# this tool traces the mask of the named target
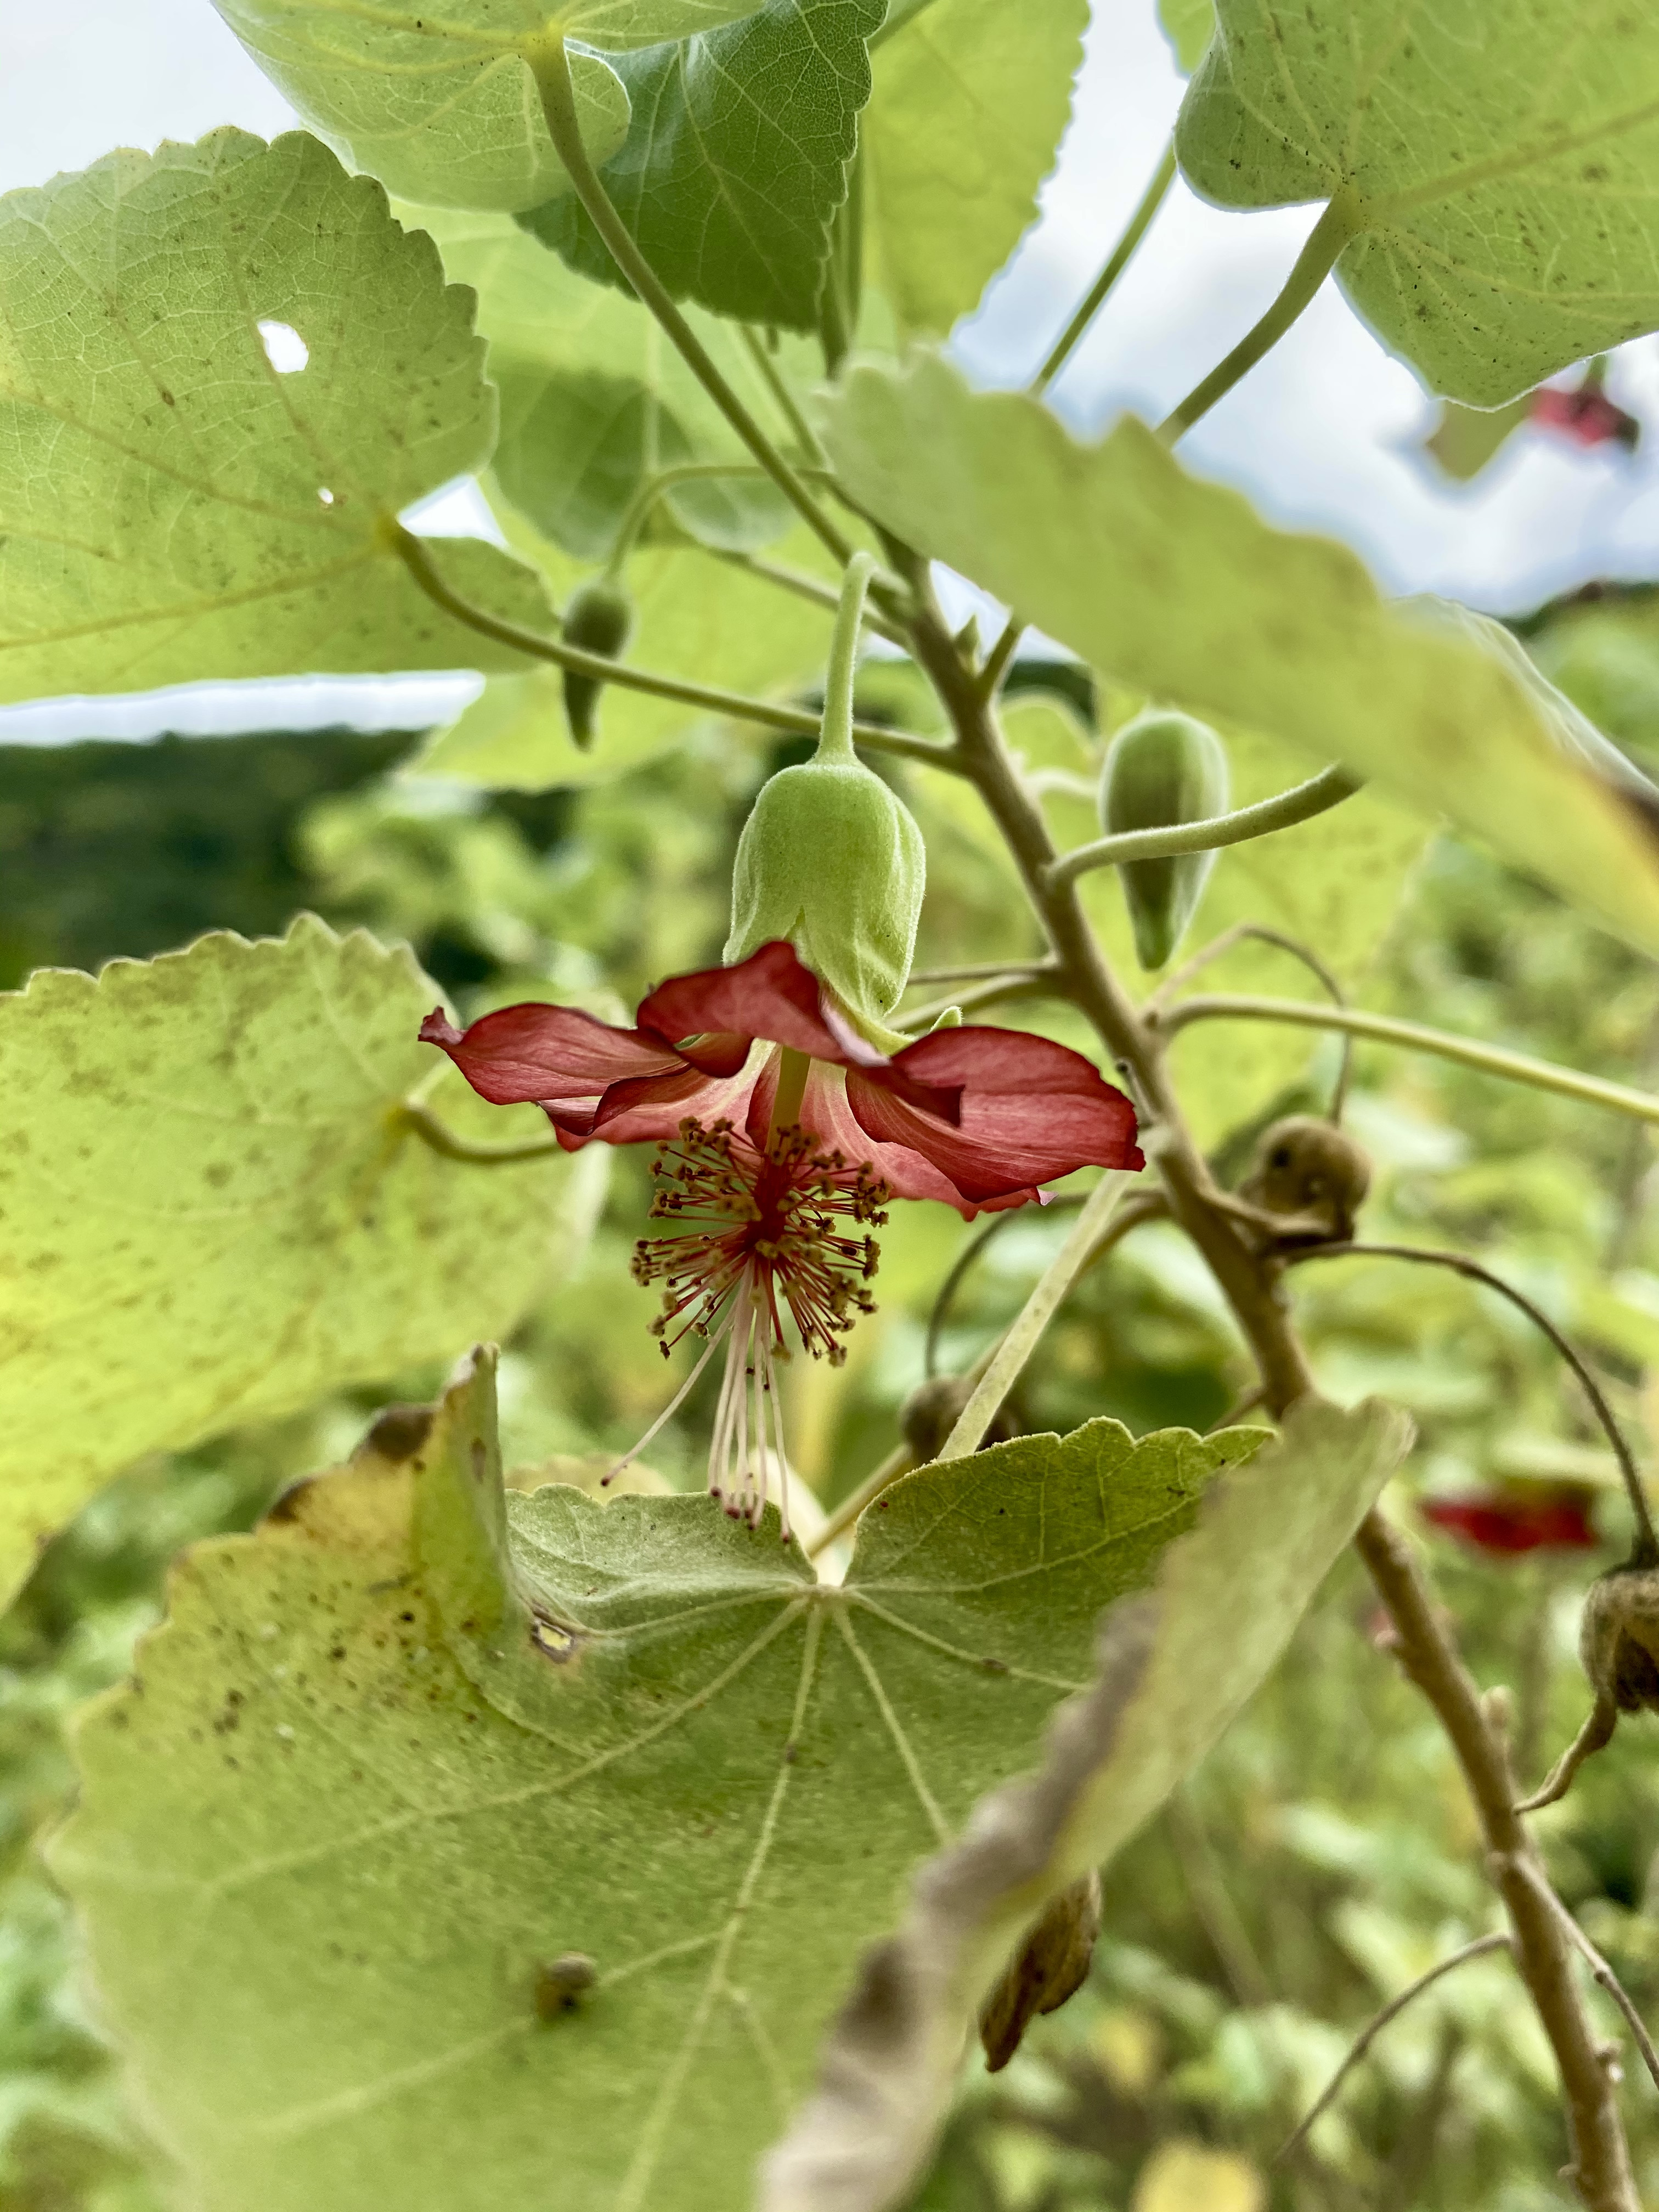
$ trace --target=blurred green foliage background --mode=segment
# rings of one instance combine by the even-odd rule
[[[1108,1875],[1104,1931],[1091,1984],[994,2078],[975,2066],[922,2205],[930,2212],[1537,2212],[1570,2201],[1553,2176],[1566,2154],[1547,2049],[1501,1956],[1459,1972],[1390,2028],[1294,2161],[1273,2155],[1370,2014],[1434,1959],[1495,1923],[1473,1822],[1434,1721],[1389,1660],[1362,1576],[1337,1573],[1273,1682],[1180,1797]],[[579,792],[488,793],[408,773],[416,738],[332,732],[0,750],[0,985],[36,967],[150,955],[212,927],[270,933],[302,907],[410,942],[461,1011],[545,994],[616,1018],[663,974],[719,958],[732,848],[758,781],[798,752],[709,729],[629,775]],[[288,1422],[133,1468],[52,1546],[0,1630],[0,2212],[149,2212],[165,2201],[165,2166],[127,2102],[75,1978],[72,1932],[33,1851],[67,1790],[64,1716],[123,1673],[134,1638],[157,1616],[168,1559],[197,1536],[248,1526],[283,1485],[346,1452],[379,1403],[429,1394],[439,1376],[416,1370]],[[1424,1540],[1482,1681],[1509,1686],[1518,1770],[1536,1779],[1581,1717],[1587,1697],[1573,1652],[1578,1596],[1626,1534],[1610,1460],[1556,1357],[1511,1310],[1452,1276],[1356,1258],[1296,1273],[1290,1285],[1326,1390],[1344,1400],[1382,1391],[1413,1410],[1422,1443],[1391,1504]],[[1527,1290],[1585,1346],[1644,1452],[1659,1428],[1659,1218],[1646,1129],[1436,1062],[1364,1049],[1348,1121],[1376,1163],[1367,1233],[1468,1249]],[[1630,1080],[1659,1081],[1659,981],[1650,967],[1474,849],[1442,836],[1428,842],[1364,985],[1366,1004]],[[1143,1228],[1084,1279],[1017,1391],[1019,1425],[1066,1431],[1103,1412],[1136,1429],[1220,1421],[1248,1380],[1238,1339],[1198,1260],[1172,1228]],[[627,1261],[647,1206],[646,1161],[621,1154],[580,1269],[552,1285],[507,1350],[503,1419],[520,1466],[627,1446],[660,1405],[668,1381]],[[787,1382],[792,1455],[830,1504],[893,1447],[944,1277],[981,1229],[920,1206],[896,1210],[877,1286],[881,1305],[838,1371],[797,1362]],[[1651,1721],[1633,1722],[1540,1826],[1565,1893],[1644,2008],[1659,2006],[1659,1768]],[[1538,659],[1644,766],[1659,763],[1659,599],[1620,592],[1555,610],[1528,629]],[[1011,872],[948,793],[897,772],[929,841],[921,967],[1036,949]],[[1012,1315],[1069,1224],[1065,1206],[1003,1218],[966,1267],[935,1333],[941,1371],[963,1370]],[[1587,1498],[1600,1549],[1492,1555],[1429,1526],[1425,1495]],[[1232,1173],[1273,1113],[1321,1106],[1337,1066],[1332,1043],[1302,1053],[1279,1093],[1230,1116],[1226,1053],[1204,1062],[1205,1112]],[[1074,672],[1029,668],[1021,713],[1045,702],[1079,758],[1048,769],[1062,803],[1096,757],[1092,689]],[[670,1482],[696,1484],[714,1377],[651,1455]],[[1626,2098],[1646,2196],[1659,2205],[1659,2099],[1637,2069]],[[901,711],[906,671],[873,668],[863,711]]]

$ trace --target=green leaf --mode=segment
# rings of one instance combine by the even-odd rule
[[[1443,403],[1433,430],[1422,441],[1422,448],[1455,483],[1469,483],[1487,466],[1511,436],[1531,416],[1532,397],[1529,392],[1495,410],[1474,410],[1450,400]]]
[[[191,1444],[218,1430],[298,1410],[343,1384],[387,1379],[449,1352],[458,1334],[513,1324],[550,1266],[556,1206],[571,1171],[550,1162],[480,1170],[445,1159],[394,1125],[399,1101],[434,1074],[435,1054],[415,1034],[440,994],[409,955],[303,916],[280,942],[216,934],[149,963],[112,962],[97,980],[70,970],[40,970],[24,991],[0,998],[0,1589],[9,1594],[28,1565],[36,1540],[60,1525],[110,1476],[147,1452]],[[506,1125],[444,1074],[436,1109],[458,1129],[533,1139],[545,1125],[531,1109]]]
[[[297,132],[270,144],[225,130],[191,146],[112,155],[91,169],[0,200],[0,700],[137,689],[216,678],[525,664],[440,611],[416,585],[386,540],[387,519],[489,457],[496,419],[465,293],[446,287],[430,241],[403,234],[371,179],[349,177],[318,141]],[[491,545],[434,540],[432,556],[457,590],[508,619],[544,629],[548,611],[537,578]]]
[[[141,1649],[139,1684],[91,1711],[78,1734],[82,1804],[52,1856],[87,1921],[97,1993],[202,2212],[343,2212],[371,2201],[421,2212],[497,2212],[504,2203],[723,2212],[749,2200],[748,2171],[810,2080],[817,2043],[865,1944],[894,1923],[915,1863],[954,1834],[984,1789],[1025,1766],[1055,1701],[1084,1681],[1101,1606],[1145,1583],[1213,1472],[1249,1454],[1261,1434],[1129,1436],[1112,1421],[1012,1444],[908,1479],[865,1518],[847,1585],[819,1585],[769,1519],[753,1536],[704,1496],[595,1499],[561,1487],[501,1499],[489,1356],[464,1365],[411,1468],[374,1458],[304,1487],[258,1535],[199,1547],[174,1572],[171,1620]],[[538,1965],[574,1951],[592,1960],[597,1981],[576,2008],[543,2022],[532,1999]],[[1296,1486],[1273,1508],[1295,1522],[1313,1509]]]
[[[1443,393],[1477,406],[1496,406],[1580,358],[1659,326],[1659,276],[1652,251],[1649,195],[1659,146],[1659,15],[1621,0],[1533,0],[1518,10],[1466,0],[1402,16],[1392,0],[1348,0],[1335,9],[1311,0],[1218,0],[1218,34],[1188,91],[1176,131],[1181,166],[1197,191],[1223,205],[1258,208],[1348,195],[1358,232],[1336,264],[1347,296],[1382,338]]]
[[[1182,72],[1190,75],[1200,64],[1214,33],[1216,19],[1214,0],[1157,0],[1159,23],[1173,49],[1177,64]]]
[[[1383,603],[1358,557],[1328,540],[1271,529],[1238,494],[1192,479],[1143,423],[1126,418],[1098,446],[1080,447],[1044,408],[1019,394],[974,394],[943,360],[920,352],[902,370],[860,368],[825,402],[826,441],[852,495],[921,552],[946,561],[1105,673],[1152,696],[1280,738],[1328,762],[1335,757],[1426,811],[1442,811],[1644,951],[1659,951],[1659,849],[1641,803],[1567,744],[1549,702],[1491,647],[1490,635]]]
[[[1044,1764],[977,1806],[969,1831],[921,1870],[898,1933],[866,1956],[858,1986],[828,2042],[817,2093],[767,2163],[762,2212],[882,2212],[903,2201],[931,2148],[981,1999],[1025,1930],[1049,1901],[1120,1850],[1215,1742],[1272,1668],[1320,1583],[1411,1443],[1409,1419],[1374,1400],[1351,1412],[1305,1400],[1286,1419],[1284,1438],[1211,1492],[1194,1532],[1169,1547],[1152,1593],[1115,1606],[1101,1627],[1091,1689],[1061,1710],[1049,1732]]]
[[[1294,828],[1220,851],[1176,963],[1240,922],[1262,924],[1312,947],[1344,986],[1356,994],[1397,913],[1431,831],[1422,816],[1370,787],[1333,811]],[[1179,1095],[1199,1140],[1206,1149],[1261,1114],[1303,1075],[1311,1057],[1308,1036],[1273,1025],[1205,1023],[1181,1032],[1171,1048]],[[1206,968],[1192,988],[1314,1000],[1326,996],[1317,979],[1281,949],[1245,939]],[[1221,731],[1229,758],[1235,807],[1254,804],[1295,785],[1307,773],[1307,758],[1283,741],[1231,723]],[[1079,880],[1085,908],[1119,977],[1149,992],[1164,979],[1139,974],[1124,897],[1115,870],[1100,870]],[[1012,749],[1038,761],[1060,752],[1056,735],[1069,734],[1074,754],[1086,761],[1091,749],[1070,713],[1053,701],[1034,696],[1009,702],[1003,720]],[[1045,806],[1057,843],[1066,848],[1101,834],[1092,798],[1051,788]],[[1143,702],[1113,702],[1113,722],[1126,720]]]
[[[866,240],[873,275],[902,327],[944,332],[977,305],[988,282],[1005,264],[1036,216],[1036,191],[1054,165],[1089,20],[1087,0],[1048,0],[1040,7],[1010,9],[1000,0],[933,0],[933,4],[874,48],[873,91],[861,134]]]
[[[586,282],[507,217],[408,209],[402,215],[434,236],[451,277],[477,290],[478,329],[489,342],[489,372],[502,392],[502,426],[493,466],[501,491],[548,538],[576,558],[594,562],[606,556],[635,496],[657,468],[684,464],[732,465],[732,477],[682,483],[665,494],[659,510],[702,541],[723,550],[752,550],[784,535],[793,516],[653,318],[631,297]],[[729,384],[781,443],[793,435],[747,347],[729,324],[690,307],[688,319]],[[801,341],[780,345],[777,368],[804,388],[821,370]]]
[[[648,46],[710,29],[746,13],[753,0],[395,0],[375,7],[342,8],[331,0],[214,0],[219,13],[296,109],[357,167],[378,175],[393,191],[449,205],[516,210],[534,206],[569,187],[544,121],[538,72],[562,34],[619,50]],[[628,99],[613,70],[596,54],[577,50],[568,60],[583,141],[594,159],[602,159],[623,143],[629,125]]]
[[[823,671],[834,612],[696,547],[645,547],[629,563],[627,580],[638,618],[626,659],[653,671],[769,699],[797,696]],[[526,676],[495,677],[455,723],[440,732],[407,773],[446,777],[481,786],[536,791],[606,781],[640,765],[711,722],[707,711],[614,685],[607,686],[599,706],[599,734],[591,752],[578,751],[567,730],[559,671],[548,667]],[[779,550],[793,569],[823,574],[821,550],[802,528]],[[555,588],[564,592],[584,573],[550,547],[540,560]],[[771,743],[775,733],[744,727],[750,743]]]
[[[744,21],[672,46],[611,58],[633,105],[627,141],[600,168],[601,178],[624,223],[668,292],[740,320],[815,330],[832,220],[846,193],[846,168],[855,150],[859,114],[870,96],[871,72],[866,42],[882,21],[885,0],[771,0]],[[585,276],[611,285],[626,284],[586,214],[568,194],[521,218]]]

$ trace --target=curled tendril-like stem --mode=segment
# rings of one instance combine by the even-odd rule
[[[1492,1289],[1517,1309],[1544,1334],[1576,1376],[1612,1449],[1620,1470],[1636,1526],[1636,1539],[1630,1564],[1638,1566],[1659,1565],[1659,1539],[1632,1451],[1601,1389],[1574,1345],[1540,1308],[1512,1285],[1463,1254],[1401,1244],[1364,1243],[1334,1243],[1286,1251],[1281,1256],[1284,1266],[1299,1265],[1311,1260],[1346,1255],[1389,1258],[1442,1267]]]
[[[1599,1692],[1589,1715],[1539,1790],[1516,1804],[1516,1813],[1533,1813],[1559,1801],[1567,1794],[1581,1765],[1610,1742],[1617,1726],[1618,1711],[1613,1698]]]

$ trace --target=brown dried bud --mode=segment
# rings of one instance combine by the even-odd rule
[[[1586,1597],[1580,1632],[1580,1659],[1599,1698],[1607,1698],[1620,1712],[1659,1709],[1659,1567],[1625,1565],[1596,1579]]]
[[[1595,1694],[1591,1713],[1541,1789],[1517,1807],[1520,1811],[1536,1810],[1565,1796],[1581,1764],[1612,1741],[1620,1713],[1659,1709],[1659,1565],[1638,1559],[1610,1571],[1590,1585],[1581,1620],[1580,1658]]]
[[[966,1376],[939,1376],[921,1383],[905,1401],[898,1416],[901,1433],[916,1466],[927,1465],[939,1455],[975,1388],[975,1378]],[[983,1439],[984,1445],[1007,1441],[1019,1431],[1006,1404],[994,1416]]]
[[[1268,1213],[1304,1218],[1308,1228],[1293,1232],[1307,1242],[1321,1237],[1346,1241],[1352,1237],[1355,1216],[1369,1189],[1371,1170],[1368,1156],[1354,1140],[1334,1124],[1316,1117],[1297,1115],[1273,1124],[1259,1139],[1253,1170],[1238,1194]]]
[[[1098,1872],[1092,1871],[1055,1898],[1025,1936],[1024,1943],[981,2008],[979,2026],[988,2072],[1001,2070],[1013,2056],[1031,2018],[1059,2009],[1086,1980],[1101,1923],[1102,1892]]]
[[[571,1951],[538,1966],[535,1972],[533,1995],[535,2010],[543,2022],[550,2022],[574,2009],[584,1994],[592,1988],[598,1978],[595,1961],[586,1954]]]

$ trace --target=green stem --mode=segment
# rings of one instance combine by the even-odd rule
[[[1358,1037],[1433,1054],[1481,1072],[1576,1099],[1659,1125],[1659,1097],[1516,1053],[1465,1039],[1412,1023],[1353,1009],[1250,995],[1194,995],[1159,1015],[1158,1027],[1166,1038],[1195,1021],[1222,1018],[1274,1022],[1309,1028],[1345,1031]]]
[[[845,563],[853,550],[850,543],[817,505],[796,472],[775,449],[726,380],[628,231],[592,165],[581,138],[564,38],[555,33],[539,54],[537,71],[549,132],[577,196],[623,274],[671,339],[734,431],[838,562]]]
[[[980,696],[988,701],[994,700],[1000,688],[1018,645],[1024,626],[1018,616],[1011,613],[976,678]]]
[[[623,514],[607,562],[606,575],[613,578],[619,575],[654,504],[682,483],[700,481],[768,477],[768,473],[757,463],[715,462],[681,463],[653,471],[641,482]],[[805,475],[823,475],[828,472],[811,468]]]
[[[860,550],[848,561],[830,652],[820,739],[815,757],[821,763],[853,765],[854,697],[860,632],[867,589],[875,565],[872,556]]]
[[[442,1157],[467,1164],[483,1167],[509,1165],[563,1155],[556,1139],[541,1139],[518,1145],[483,1145],[459,1138],[423,1105],[406,1101],[392,1110],[392,1121],[394,1129],[416,1136],[430,1149]]]
[[[573,647],[494,616],[468,602],[449,586],[432,561],[424,542],[390,518],[382,526],[386,544],[404,562],[419,586],[453,617],[479,634],[521,653],[599,681],[668,699],[762,726],[803,735],[818,735],[820,719],[804,708],[794,708],[659,674]],[[960,775],[953,746],[860,721],[852,724],[852,737],[858,744],[889,752]]]
[[[938,1457],[940,1464],[973,1454],[978,1448],[1008,1392],[1033,1353],[1051,1318],[1096,1248],[1125,1194],[1128,1178],[1118,1170],[1108,1170],[1087,1200],[1071,1233],[1030,1295],[1024,1308],[996,1349]]]
[[[839,607],[840,595],[835,587],[818,578],[784,564],[749,553],[708,549],[714,558],[833,612]],[[908,648],[907,633],[866,603],[864,618],[866,626],[900,647]]]
[[[1177,171],[1173,143],[1168,149],[1123,233],[1090,290],[1036,374],[1030,389],[1036,395],[1042,394],[1068,360],[1127,267],[1169,191]]]
[[[1357,793],[1364,780],[1335,765],[1305,782],[1268,799],[1224,815],[1192,822],[1119,833],[1094,841],[1064,854],[1048,870],[1048,881],[1060,886],[1092,870],[1135,861],[1218,849],[1259,837],[1313,818]]]
[[[1365,205],[1346,187],[1331,199],[1304,246],[1281,292],[1250,331],[1159,426],[1159,437],[1173,445],[1254,367],[1291,328],[1314,298],[1346,246],[1365,227]]]
[[[739,337],[795,438],[815,467],[823,468],[827,458],[818,439],[759,333],[747,325],[739,327]]]

